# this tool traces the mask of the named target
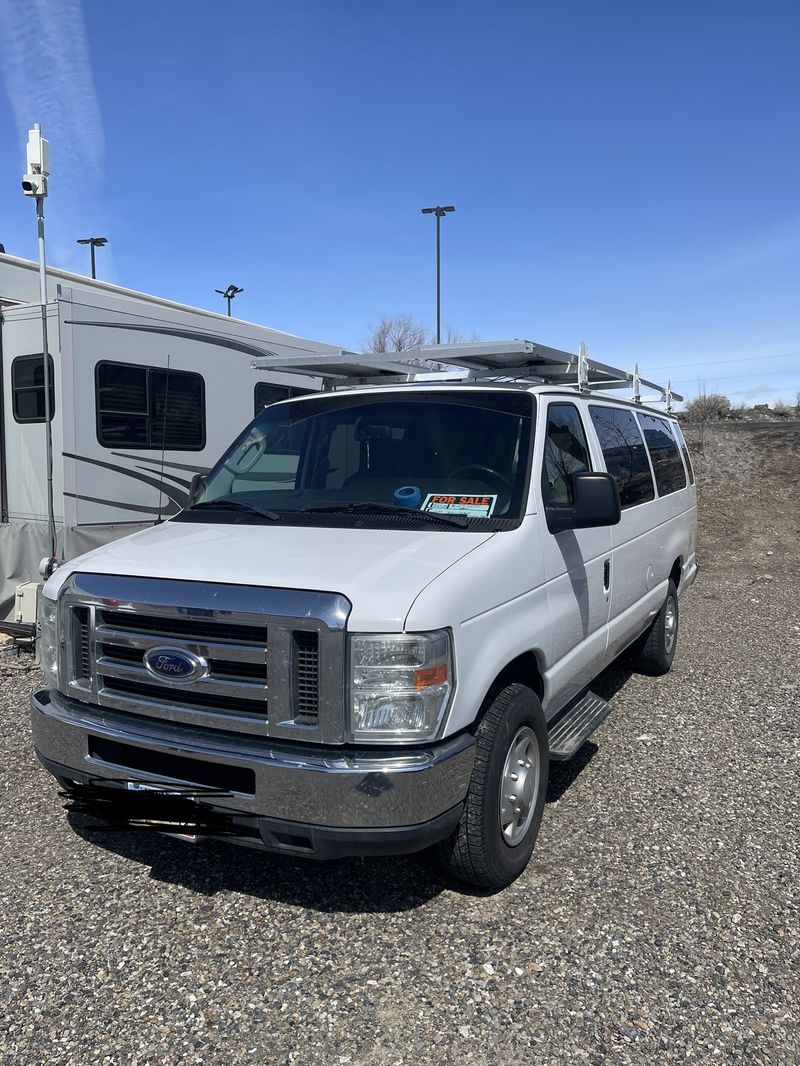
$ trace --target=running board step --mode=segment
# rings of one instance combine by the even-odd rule
[[[608,717],[612,709],[611,705],[599,696],[590,691],[564,713],[552,727],[549,734],[550,759],[554,761],[563,761],[571,758],[600,724]]]

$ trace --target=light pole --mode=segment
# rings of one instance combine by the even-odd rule
[[[224,290],[215,289],[216,294],[217,293],[227,300],[227,313],[228,317],[231,317],[231,302],[236,296],[244,291],[244,289],[231,284]]]
[[[58,565],[53,496],[52,422],[50,360],[48,349],[47,322],[47,283],[45,253],[44,200],[48,193],[49,157],[49,142],[41,136],[40,123],[35,123],[29,134],[26,153],[27,168],[22,180],[23,194],[36,199],[39,263],[39,278],[42,330],[44,405],[46,448],[46,467],[48,522],[48,558],[42,561],[41,570],[43,577],[48,577]]]
[[[96,279],[95,252],[95,247],[104,247],[108,242],[107,238],[103,237],[89,237],[91,238],[78,239],[76,243],[83,245],[89,245],[91,254],[91,275],[92,279]]]
[[[441,280],[440,257],[440,223],[445,214],[454,212],[455,208],[452,204],[447,206],[438,206],[421,209],[423,214],[435,214],[436,218],[436,318],[437,322],[436,331],[436,341],[437,345],[441,343]]]

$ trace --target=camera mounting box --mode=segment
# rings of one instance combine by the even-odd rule
[[[50,174],[49,155],[49,142],[43,138],[39,127],[34,127],[29,133],[27,148],[27,171],[38,173],[46,176]]]

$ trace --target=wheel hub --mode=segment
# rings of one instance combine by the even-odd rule
[[[665,608],[664,624],[665,648],[668,655],[671,651],[675,640],[677,628],[677,615],[676,604],[674,599],[671,595],[667,601]]]
[[[539,747],[534,731],[527,725],[518,730],[509,747],[505,761],[500,785],[499,806],[500,829],[506,843],[512,847],[518,845],[525,836],[532,820],[539,786],[540,770]]]

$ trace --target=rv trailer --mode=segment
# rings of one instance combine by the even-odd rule
[[[285,365],[294,356],[337,355],[339,348],[49,268],[46,315],[52,374],[53,488],[58,554],[62,561],[176,514],[185,504],[193,475],[205,472],[257,411],[271,402],[322,388],[319,376],[293,373],[284,365],[276,372],[252,369],[273,357]],[[15,591],[20,582],[39,581],[39,561],[48,554],[48,531],[41,309],[36,263],[0,254],[0,619],[13,619]]]

